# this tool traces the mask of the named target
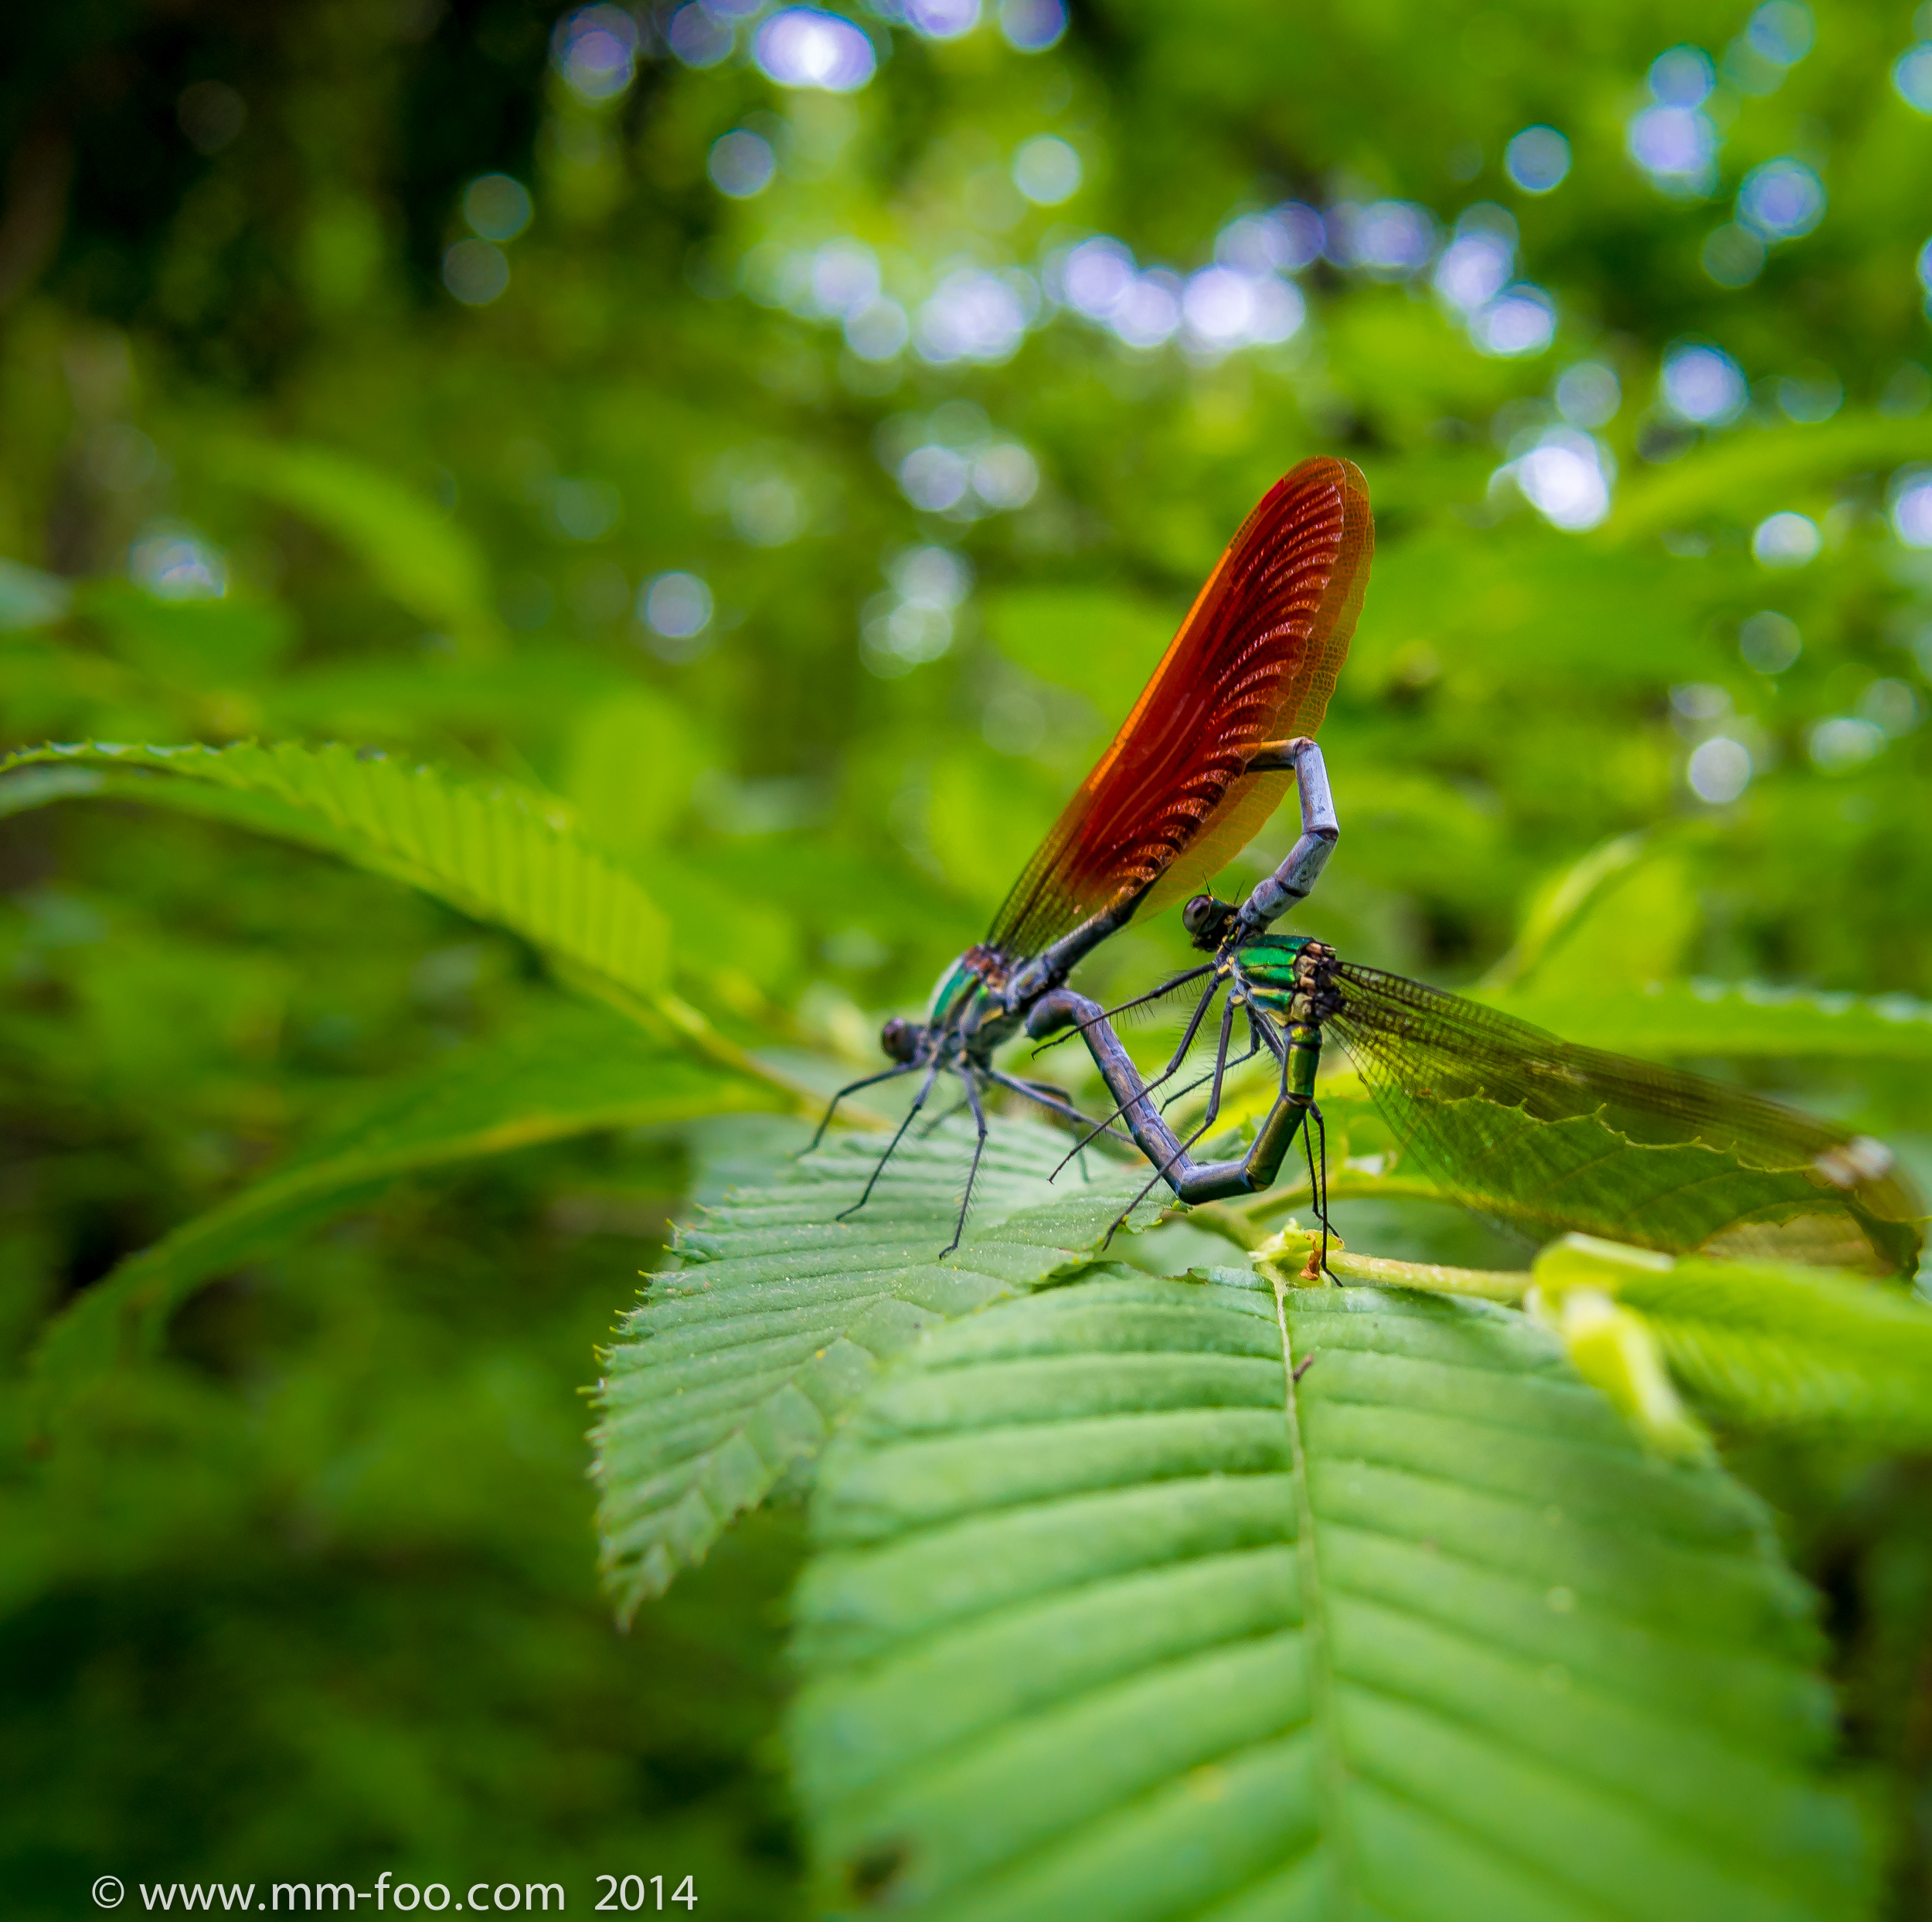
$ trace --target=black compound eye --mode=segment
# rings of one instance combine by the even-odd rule
[[[1198,936],[1214,927],[1226,911],[1222,903],[1211,896],[1202,893],[1191,899],[1182,910],[1182,924],[1189,934]]]
[[[900,1016],[889,1019],[882,1027],[880,1038],[881,1047],[888,1058],[901,1063],[911,1062],[917,1049],[919,1031],[916,1026]]]

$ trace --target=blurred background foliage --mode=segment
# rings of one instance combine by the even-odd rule
[[[643,876],[675,925],[679,988],[733,1038],[829,1077],[876,1065],[875,1029],[977,934],[1252,503],[1297,458],[1344,451],[1369,475],[1380,546],[1359,638],[1323,735],[1345,834],[1306,924],[1356,958],[1587,1015],[1660,982],[1858,996],[1915,1035],[1932,985],[1927,706],[1932,651],[1932,361],[1923,182],[1932,158],[1932,18],[1845,4],[1267,7],[1226,0],[899,0],[835,16],[738,0],[567,11],[512,0],[296,0],[272,8],[93,0],[12,16],[0,69],[0,721],[8,741],[332,739],[546,788]],[[775,1765],[777,1619],[798,1546],[795,1513],[766,1515],[617,1638],[594,1587],[577,1386],[672,1215],[742,1152],[742,1126],[609,1132],[403,1182],[201,1294],[157,1359],[37,1454],[15,1418],[0,1478],[0,1856],[11,1913],[73,1913],[91,1876],[249,1877],[695,1873],[709,1914],[777,1916],[797,1905],[795,1847]],[[0,1335],[17,1375],[44,1319],[128,1254],[250,1182],[382,1084],[543,1018],[557,992],[528,949],[383,882],[216,825],[86,801],[0,822]],[[1932,1479],[1923,1463],[1750,1458],[1828,1602],[1852,1753],[1896,1826],[1896,1912],[1932,1905]],[[1754,1046],[1716,1065],[1889,1138],[1923,1167],[1932,1121],[1920,1043],[1849,1060]],[[1094,964],[1100,986],[1144,983],[1181,951],[1166,926],[1129,929]],[[1285,852],[1285,818],[1250,851],[1238,883]]]

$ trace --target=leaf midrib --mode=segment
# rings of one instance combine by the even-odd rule
[[[1280,1337],[1284,1387],[1284,1419],[1290,1451],[1289,1481],[1296,1522],[1295,1539],[1302,1616],[1301,1641],[1307,1667],[1311,1728],[1316,1747],[1315,1773],[1324,1816],[1318,1829],[1332,1864],[1327,1878],[1342,1917],[1356,1913],[1359,1874],[1357,1853],[1346,1808],[1346,1767],[1342,1748],[1325,1587],[1319,1563],[1315,1515],[1284,1285],[1277,1277],[1272,1283]]]

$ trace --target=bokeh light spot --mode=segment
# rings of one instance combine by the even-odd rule
[[[177,123],[192,145],[203,155],[211,155],[229,145],[239,136],[245,124],[247,111],[245,100],[236,89],[219,80],[208,80],[192,83],[183,88],[176,101]]]
[[[1057,43],[1066,31],[1067,17],[1063,0],[1001,0],[998,17],[1001,32],[1011,46],[1021,53],[1034,53],[1045,51]]]
[[[1417,203],[1385,199],[1362,207],[1345,204],[1334,209],[1326,225],[1332,251],[1337,264],[1356,268],[1377,279],[1400,280],[1411,277],[1429,264],[1437,251],[1436,223],[1432,212]]]
[[[1483,352],[1501,357],[1524,357],[1545,352],[1553,339],[1556,324],[1555,304],[1542,290],[1526,283],[1517,283],[1471,318],[1471,338]]]
[[[1505,148],[1504,168],[1514,185],[1526,192],[1540,195],[1553,190],[1567,175],[1572,162],[1570,141],[1560,131],[1547,125],[1538,124],[1526,128],[1513,136]]]
[[[1311,207],[1291,201],[1261,214],[1243,215],[1230,222],[1216,236],[1214,256],[1217,262],[1253,274],[1298,272],[1321,256],[1325,247],[1325,227],[1320,215]]]
[[[1068,142],[1055,136],[1042,134],[1027,141],[1017,151],[1012,165],[1012,178],[1022,194],[1037,206],[1058,206],[1072,197],[1081,185],[1082,166],[1079,155]]]
[[[1887,739],[1883,729],[1873,721],[1860,717],[1836,716],[1821,720],[1811,730],[1808,744],[1811,759],[1823,771],[1832,774],[1848,774],[1869,763],[1883,751]]]
[[[1729,222],[1713,230],[1705,240],[1700,253],[1701,264],[1708,276],[1720,287],[1734,290],[1751,284],[1761,272],[1767,253],[1763,238],[1750,226]]]
[[[1932,548],[1932,470],[1917,465],[1900,469],[1890,482],[1890,518],[1896,536],[1904,545],[1919,549]]]
[[[1832,369],[1815,362],[1811,370],[1801,376],[1778,376],[1773,386],[1779,408],[1790,419],[1800,424],[1816,424],[1833,417],[1842,408],[1845,397],[1843,384]]]
[[[1802,638],[1797,624],[1787,615],[1774,610],[1764,610],[1750,615],[1741,624],[1739,638],[1740,654],[1748,666],[1758,673],[1769,676],[1783,673],[1796,663],[1802,651]]]
[[[1921,41],[1908,48],[1899,56],[1892,69],[1892,82],[1897,94],[1920,114],[1932,116],[1932,42]]]
[[[759,28],[753,46],[753,59],[761,71],[777,83],[789,87],[847,93],[862,87],[872,78],[877,61],[870,39],[861,29],[844,16],[811,8],[793,6],[774,15]]]
[[[1002,274],[968,268],[950,273],[919,308],[913,325],[913,343],[920,358],[937,366],[963,360],[982,364],[998,364],[1011,359],[1019,349],[1038,303],[1038,290],[1029,277],[1015,270]]]
[[[463,216],[474,233],[486,241],[502,243],[515,238],[528,227],[533,214],[530,196],[522,183],[507,174],[493,173],[479,176],[467,186],[462,199]]]
[[[223,554],[191,528],[179,522],[161,521],[145,526],[131,545],[128,557],[128,576],[153,597],[168,601],[223,598],[228,591],[228,570]]]
[[[1887,676],[1872,682],[1861,696],[1855,711],[1859,717],[1877,725],[1889,738],[1900,738],[1917,730],[1925,717],[1925,705],[1919,693],[1909,682]]]
[[[615,526],[621,513],[621,499],[616,488],[607,481],[591,478],[560,478],[551,483],[547,504],[549,518],[554,530],[572,541],[590,542],[601,539]]]
[[[1755,11],[1745,31],[1745,37],[1759,56],[1781,67],[1789,67],[1804,58],[1814,45],[1815,28],[1810,9],[1800,0],[1767,0]]]
[[[1752,535],[1752,552],[1760,564],[1770,568],[1786,569],[1804,566],[1817,556],[1821,548],[1821,535],[1817,523],[1804,514],[1787,511],[1774,514],[1759,523]]]
[[[1124,243],[1108,236],[1097,236],[1077,244],[1066,256],[1060,276],[1065,301],[1089,319],[1104,323],[1132,284],[1136,273],[1134,257]]]
[[[938,40],[947,40],[962,36],[978,26],[981,17],[981,0],[905,0],[904,16],[907,23],[922,36]]]
[[[1699,798],[1711,805],[1725,805],[1737,800],[1749,784],[1753,771],[1751,754],[1743,742],[1719,734],[1698,744],[1689,757],[1687,774],[1689,787]]]
[[[775,174],[775,158],[769,142],[753,130],[739,128],[726,133],[713,143],[706,161],[709,177],[720,192],[733,199],[750,199],[765,191]]]
[[[797,488],[781,476],[768,475],[740,480],[730,490],[729,509],[734,530],[748,544],[764,548],[786,545],[803,532],[805,522],[804,503]]]
[[[1438,296],[1468,317],[1483,308],[1508,286],[1514,270],[1517,243],[1517,223],[1506,209],[1488,203],[1479,203],[1465,210],[1458,220],[1454,236],[1437,260],[1431,281]]]
[[[1621,386],[1614,370],[1599,362],[1580,362],[1564,371],[1556,383],[1554,396],[1558,410],[1570,426],[1587,430],[1600,427],[1614,417],[1621,403]]]
[[[1760,165],[1746,175],[1737,196],[1738,219],[1757,231],[1768,243],[1796,238],[1814,230],[1822,219],[1826,206],[1825,191],[1816,173],[1803,162],[1784,157]]]
[[[711,624],[714,603],[709,587],[701,577],[684,571],[671,571],[658,574],[645,583],[638,597],[638,616],[655,634],[669,641],[687,641],[703,632]]]
[[[498,298],[507,288],[511,277],[508,260],[499,247],[483,239],[468,239],[455,243],[444,251],[441,274],[446,287],[456,299],[471,307],[488,304]]]
[[[995,511],[1011,511],[1026,504],[1038,490],[1038,467],[1029,451],[1016,443],[1002,443],[987,448],[974,459],[971,470],[971,485],[975,495]]]
[[[913,505],[925,512],[944,512],[964,500],[971,483],[971,464],[960,452],[941,444],[929,444],[916,447],[906,456],[897,472],[901,490]]]
[[[736,39],[732,27],[706,7],[694,0],[672,14],[665,33],[672,51],[684,65],[702,70],[721,64],[734,50]]]
[[[1715,87],[1715,68],[1709,54],[1701,47],[1685,44],[1666,50],[1653,61],[1646,79],[1653,100],[1662,105],[1682,108],[1699,107],[1709,97]]]
[[[600,4],[575,9],[560,19],[552,36],[551,56],[553,66],[570,90],[587,103],[597,104],[615,98],[629,87],[634,74],[639,35],[636,21],[630,13],[615,5]]]
[[[1600,525],[1610,511],[1611,470],[1608,454],[1590,435],[1566,427],[1550,430],[1512,464],[1518,487],[1536,511],[1553,526],[1568,532],[1581,532]]]
[[[844,333],[848,346],[858,359],[873,364],[889,362],[902,352],[910,339],[910,326],[905,310],[897,301],[880,297],[852,308],[845,317]]]
[[[1749,394],[1742,368],[1724,349],[1705,343],[1679,344],[1667,351],[1660,374],[1659,387],[1665,406],[1681,419],[1705,427],[1726,425],[1742,413]]]

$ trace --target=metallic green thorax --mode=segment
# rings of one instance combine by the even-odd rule
[[[929,1036],[954,1037],[966,1053],[982,1057],[1017,1027],[1017,1021],[1007,1008],[1001,988],[1004,972],[998,958],[981,947],[964,953],[942,974],[934,990],[927,1012],[926,1029]]]
[[[1312,1100],[1321,1049],[1321,1021],[1325,997],[1325,964],[1333,961],[1332,951],[1306,936],[1264,936],[1247,941],[1238,951],[1240,975],[1248,996],[1258,1008],[1282,1022],[1287,1032],[1282,1090],[1291,1102],[1301,1105]]]

